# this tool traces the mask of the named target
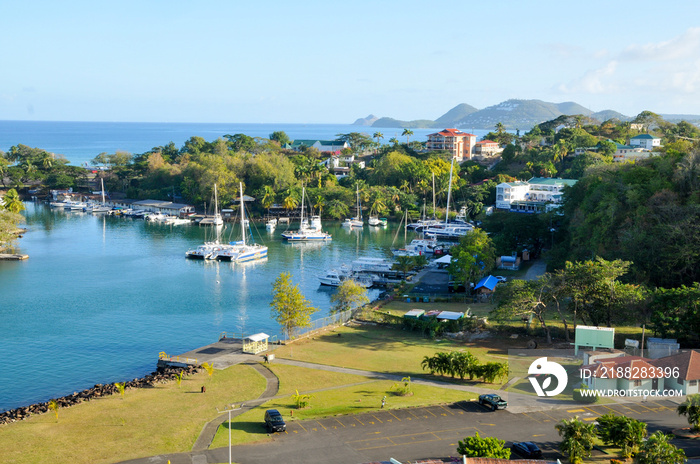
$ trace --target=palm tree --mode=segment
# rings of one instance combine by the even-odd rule
[[[504,132],[505,132],[505,125],[500,122],[498,122],[495,127],[497,133],[500,134]]]
[[[347,216],[349,211],[349,207],[344,203],[338,199],[334,199],[329,203],[327,208],[328,214],[332,217],[338,219]]]
[[[18,213],[25,209],[25,208],[16,190],[14,189],[9,189],[3,198],[3,205],[4,209],[14,213]]]
[[[296,208],[299,204],[299,200],[296,195],[297,194],[290,189],[289,189],[287,193],[287,196],[284,198],[283,203],[284,208],[288,210],[292,210]]]
[[[314,205],[314,209],[318,211],[319,216],[322,215],[322,211],[324,206],[325,206],[325,199],[321,194],[317,195],[316,200]]]
[[[596,435],[594,424],[585,423],[577,417],[567,420],[563,420],[555,426],[559,434],[563,439],[560,447],[561,451],[568,456],[569,460],[572,464],[579,464],[583,462],[583,458],[590,456]]]
[[[276,195],[272,186],[267,185],[264,186],[262,202],[262,206],[267,209],[268,209],[268,215],[270,207],[274,204]]]
[[[686,401],[678,405],[677,410],[677,414],[686,416],[689,424],[692,425],[693,430],[700,430],[700,394],[687,395]]]
[[[47,152],[43,152],[41,160],[43,168],[45,169],[49,169],[52,167],[53,163],[53,155]]]
[[[414,133],[412,130],[406,128],[406,129],[403,130],[402,135],[407,137],[407,144],[408,146],[410,136],[415,134]]]
[[[397,138],[393,137],[389,139],[389,142],[393,144],[395,146],[396,144],[397,146],[399,142]]]
[[[382,214],[385,210],[386,212],[386,206],[381,197],[380,196],[376,196],[376,197],[372,203],[370,211],[370,215],[373,211],[377,214]]]
[[[660,431],[656,431],[648,437],[648,438],[642,445],[640,451],[636,457],[640,464],[655,464],[659,463],[670,464],[682,464],[686,462],[686,458],[684,450],[678,448],[669,441],[674,437],[671,435],[667,435]]]

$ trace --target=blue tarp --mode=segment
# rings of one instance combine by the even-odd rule
[[[489,275],[489,276],[482,278],[477,284],[474,290],[478,290],[483,287],[483,288],[487,288],[488,290],[493,291],[498,283],[498,280],[493,276]]]

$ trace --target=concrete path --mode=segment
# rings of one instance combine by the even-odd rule
[[[533,262],[533,263],[524,275],[523,280],[535,280],[546,272],[547,264],[544,260],[540,259]]]
[[[276,396],[279,389],[279,381],[275,374],[262,364],[255,362],[247,362],[244,364],[249,365],[258,371],[266,380],[267,385],[265,391],[256,399],[240,405],[240,407],[231,412],[231,419],[256,407],[260,404]],[[204,451],[209,448],[219,428],[229,417],[228,413],[224,413],[219,416],[205,425],[200,435],[193,446],[192,451]]]

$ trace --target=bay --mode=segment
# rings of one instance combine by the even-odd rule
[[[178,354],[215,342],[222,331],[234,332],[280,334],[280,328],[270,315],[271,285],[281,272],[290,272],[304,295],[320,310],[313,319],[327,315],[333,289],[319,286],[318,275],[360,256],[389,257],[396,224],[386,229],[369,228],[350,231],[331,221],[323,225],[334,237],[330,243],[292,244],[282,242],[279,229],[269,235],[262,224],[257,227],[256,240],[269,246],[269,257],[261,262],[242,264],[186,260],[183,253],[204,241],[209,229],[196,226],[168,226],[125,218],[65,212],[40,203],[26,203],[27,232],[19,243],[22,252],[31,256],[24,262],[0,262],[0,357],[7,364],[0,379],[0,411],[65,395],[102,383],[129,380],[154,370],[159,352]],[[371,289],[370,296],[375,298],[380,291]]]
[[[376,132],[384,134],[383,142],[387,143],[393,136],[404,143],[406,138],[401,135],[403,129],[393,128],[377,128],[344,124],[291,124],[287,123],[271,124],[237,123],[146,123],[112,122],[24,121],[0,121],[0,150],[7,151],[14,145],[22,144],[65,156],[72,165],[84,165],[102,152],[113,153],[119,150],[135,154],[141,154],[157,146],[163,146],[172,141],[179,149],[191,136],[199,136],[208,141],[212,141],[227,134],[241,133],[252,137],[261,137],[268,138],[273,131],[284,131],[292,139],[311,139],[330,140],[335,139],[337,134],[356,132],[366,133],[371,136]],[[426,141],[428,134],[434,133],[437,129],[411,129],[414,133],[409,140]],[[489,131],[483,130],[470,130],[480,139]]]

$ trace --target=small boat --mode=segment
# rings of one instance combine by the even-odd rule
[[[379,226],[384,227],[388,225],[388,220],[385,218],[380,218],[376,216],[370,216],[368,222],[369,226]]]
[[[216,239],[212,242],[206,242],[195,249],[189,250],[185,253],[186,258],[193,259],[212,259],[213,255],[221,250],[222,246],[220,242],[220,228],[216,226]],[[218,200],[217,187],[215,183],[214,187],[215,207],[215,216],[221,218],[218,212]]]
[[[374,282],[371,276],[366,274],[354,274],[346,270],[334,270],[326,271],[324,275],[318,277],[321,285],[337,287],[347,280],[354,280],[359,285],[365,288],[371,287],[374,283]]]
[[[362,217],[362,213],[359,194],[359,188],[360,187],[356,186],[357,201],[356,210],[356,216],[351,218],[346,218],[342,224],[342,226],[347,227],[351,227],[360,228],[364,227],[364,222]]]
[[[274,232],[275,229],[277,225],[277,219],[275,218],[271,218],[273,219],[269,219],[266,223],[266,230],[269,232]]]
[[[353,272],[362,273],[390,273],[394,272],[393,267],[395,263],[383,258],[371,258],[365,257],[352,261],[351,268]]]
[[[420,256],[434,253],[438,246],[436,240],[414,239],[402,249],[395,249],[391,251],[394,256]]]

